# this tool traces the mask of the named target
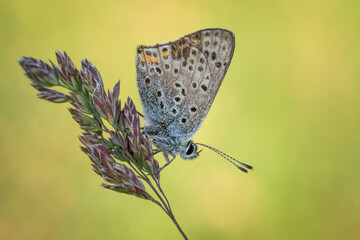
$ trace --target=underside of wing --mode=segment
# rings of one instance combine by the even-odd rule
[[[208,63],[212,77],[212,82],[216,83],[214,87],[218,89],[221,84],[224,77],[228,69],[232,59],[235,47],[235,38],[233,33],[229,30],[216,28],[206,29],[202,30],[186,35],[184,38],[192,44],[196,46],[203,52],[205,56],[208,61]]]
[[[230,63],[234,49],[234,39],[233,35],[230,31],[221,29],[206,29],[185,36],[176,41],[152,46],[142,46],[138,47],[136,64],[137,70],[137,81],[144,113],[149,125],[161,127],[167,134],[167,137],[173,137],[178,141],[184,142],[190,140],[200,127],[208,112],[219,88]]]

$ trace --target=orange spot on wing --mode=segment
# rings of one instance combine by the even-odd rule
[[[162,54],[165,58],[166,57],[168,56],[168,51],[163,51]]]
[[[154,63],[158,63],[158,57],[154,57],[153,61],[154,59]]]
[[[140,53],[141,58],[141,62],[145,62],[145,58],[144,53],[142,50]]]
[[[153,59],[151,55],[146,54],[146,60],[148,63],[152,63],[153,61]]]

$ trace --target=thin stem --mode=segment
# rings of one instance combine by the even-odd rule
[[[167,198],[160,185],[160,181],[156,179],[153,177],[154,180],[158,188],[164,197],[166,201],[171,212],[172,212],[170,204]]]
[[[166,208],[167,212],[167,213],[171,213],[171,211],[161,196],[152,184],[149,178],[146,178],[145,180],[152,189],[157,196],[160,200],[165,208]]]
[[[168,215],[170,215],[168,213],[161,204],[161,203],[157,201],[154,199],[151,200],[151,201],[158,205],[160,207],[161,207],[162,210]]]
[[[165,208],[166,208],[168,212],[172,213],[170,205],[168,200],[162,190],[158,181],[152,176],[152,177],[156,184],[158,188],[164,197],[166,201],[166,204],[163,199],[153,185],[150,180],[140,169],[138,170],[135,168],[131,162],[130,160],[129,163],[129,164],[132,168],[138,175],[141,178],[148,183],[148,184],[152,189],[154,192],[158,197],[163,204]]]
[[[164,208],[159,202],[155,201],[156,204],[160,206],[163,210],[171,219],[177,228],[178,230],[182,235],[185,240],[189,240],[188,239],[186,235],[180,226],[172,212],[171,209],[167,211]],[[166,206],[163,201],[162,199],[155,190],[152,186],[153,185],[149,184],[153,189],[155,193],[156,193],[160,200],[162,200],[163,204]],[[166,197],[162,191],[161,189],[161,191],[165,198],[168,204],[169,204],[169,203]],[[160,190],[159,186],[158,187]],[[170,204],[169,206],[170,209]]]
[[[131,162],[130,160],[128,163],[131,167],[138,175],[138,177],[139,177],[144,180],[146,180],[147,177],[141,172],[138,171]]]
[[[162,204],[154,199],[153,202],[157,204],[158,206],[162,208],[162,209],[171,219],[178,229],[179,231],[186,240],[188,239],[175,218],[175,217],[173,214],[168,200],[161,188],[160,185],[159,181],[157,181],[153,176],[153,179],[155,182],[158,188],[164,197],[166,201],[166,204],[163,199],[152,184],[150,180],[143,172],[139,170],[139,172],[130,162],[129,166],[130,165],[138,175],[141,178],[148,183],[148,184],[152,189],[158,197],[162,203]]]
[[[150,187],[151,187],[154,192],[158,197],[163,204],[167,211],[167,212],[171,212],[170,206],[167,205],[162,198],[155,188],[152,184],[150,180],[141,170],[137,170],[130,161],[129,164],[132,168],[138,175],[138,177],[142,178],[145,182],[147,182]],[[167,204],[168,202],[166,198]],[[157,185],[158,187],[158,184]]]
[[[132,169],[137,173],[139,178],[143,180],[146,180],[146,178],[142,176],[142,175],[138,173],[134,167],[133,168],[131,164]]]
[[[153,177],[153,179],[155,182],[158,188],[164,197],[167,203],[169,210],[168,215],[176,226],[184,238],[184,239],[188,239],[184,232],[183,231],[175,218],[175,217],[171,209],[170,203],[169,202],[160,185],[160,182],[156,179]]]
[[[177,221],[172,213],[169,215],[173,222],[175,224],[179,231],[186,240],[188,239],[186,235],[181,228]]]

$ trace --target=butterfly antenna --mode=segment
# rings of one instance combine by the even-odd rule
[[[255,169],[251,166],[247,164],[241,162],[228,155],[217,149],[207,145],[201,143],[197,143],[195,144],[203,146],[215,152],[237,167],[237,168],[246,173],[249,172],[246,170],[248,169],[252,170]],[[247,169],[245,169],[246,167]]]

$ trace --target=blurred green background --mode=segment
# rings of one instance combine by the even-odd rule
[[[100,187],[101,179],[91,171],[88,158],[80,151],[77,137],[81,132],[64,105],[58,105],[37,99],[17,61],[23,56],[55,60],[54,49],[65,49],[79,68],[81,58],[87,58],[96,65],[103,77],[106,87],[110,88],[121,78],[121,99],[132,97],[139,108],[140,103],[135,80],[135,51],[138,44],[152,44],[174,40],[188,33],[207,27],[220,27],[232,30],[236,37],[236,49],[231,65],[210,112],[195,140],[218,148],[256,168],[245,175],[210,150],[204,150],[199,158],[193,161],[182,161],[179,157],[162,175],[163,187],[169,198],[176,217],[190,239],[360,239],[360,96],[360,1],[309,1],[186,1],[47,1],[43,0],[21,1],[0,0],[0,149],[1,155],[0,178],[0,239],[182,239],[180,234],[167,216],[155,204],[131,196],[118,194]]]

